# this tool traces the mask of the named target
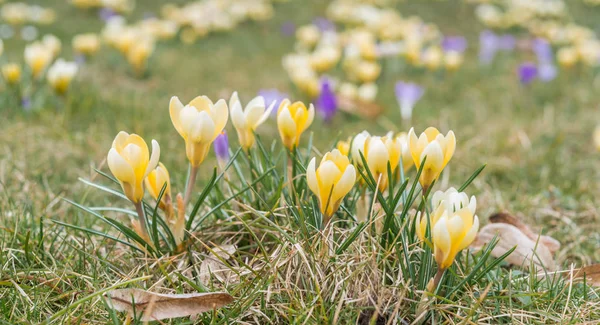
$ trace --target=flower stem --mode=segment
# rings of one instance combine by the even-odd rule
[[[143,208],[142,202],[140,201],[141,202],[134,203],[138,215],[138,219],[140,224],[140,227],[142,230],[144,237],[149,238],[148,234],[147,229],[145,214]]]
[[[192,190],[195,183],[198,171],[198,167],[196,166],[191,166],[190,174],[188,180],[185,194],[184,199],[184,206],[187,206],[191,197]]]
[[[431,293],[435,293],[440,282],[446,269],[439,268],[437,272],[434,277],[433,283],[431,288]]]

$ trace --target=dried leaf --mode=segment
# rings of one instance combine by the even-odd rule
[[[549,251],[553,254],[560,249],[561,244],[555,239],[549,236],[541,235],[533,232],[529,226],[514,216],[508,213],[501,212],[493,215],[489,218],[490,222],[495,223],[504,223],[512,225],[516,227],[524,233],[528,237],[532,240],[537,242],[539,236],[539,242],[547,247]]]
[[[211,275],[213,276],[222,282],[229,282],[233,280],[235,276],[235,274],[228,265],[222,262],[222,260],[227,260],[230,256],[236,252],[237,248],[235,245],[220,245],[212,248],[212,253],[203,260],[200,266],[199,274],[198,276],[201,283],[208,284],[210,280]]]
[[[130,316],[134,316],[134,310],[140,320],[145,321],[159,320],[189,316],[216,309],[226,305],[233,301],[233,297],[227,293],[222,292],[208,293],[174,294],[162,294],[154,293],[138,289],[118,289],[110,291],[106,295],[109,303],[114,310],[128,312]]]
[[[490,243],[497,234],[498,242],[490,254],[495,257],[499,257],[511,249],[516,246],[516,248],[506,259],[507,263],[528,269],[532,263],[538,270],[544,268],[549,271],[556,271],[556,265],[549,249],[544,245],[533,240],[526,235],[518,228],[510,224],[504,223],[491,223],[482,228],[471,246],[474,250],[479,250],[486,244]]]
[[[600,286],[600,263],[598,264],[594,264],[577,269],[574,272],[574,277],[581,281],[585,277],[587,283],[596,286]]]

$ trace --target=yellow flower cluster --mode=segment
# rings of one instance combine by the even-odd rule
[[[372,102],[377,98],[378,88],[376,82],[382,73],[381,59],[388,56],[404,57],[408,64],[433,70],[444,68],[451,70],[457,70],[463,63],[462,52],[443,52],[441,45],[441,34],[435,25],[425,23],[417,17],[403,18],[396,9],[390,6],[390,0],[376,6],[372,1],[335,0],[328,6],[327,17],[344,28],[340,31],[318,27],[312,24],[299,27],[296,32],[295,52],[287,55],[283,59],[283,65],[291,80],[298,89],[309,96],[314,97],[318,96],[320,91],[320,79],[323,74],[331,72],[340,64],[345,75],[340,78],[333,78],[334,91],[349,100],[367,102]]]
[[[528,30],[532,35],[543,38],[559,48],[557,52],[557,61],[562,68],[571,68],[580,62],[590,67],[600,66],[600,42],[592,29],[572,22],[568,19],[561,19],[568,16],[565,2],[561,0],[522,0],[520,1],[508,1],[495,4],[481,4],[476,9],[476,15],[481,22],[490,27],[505,29],[519,27]]]
[[[122,18],[117,17],[109,20],[104,28],[102,32],[102,36],[106,44],[118,50],[126,59],[136,73],[141,76],[145,73],[147,66],[147,61],[154,51],[155,47],[155,37],[147,30],[137,25],[126,25]]]
[[[196,1],[190,2],[180,7],[174,4],[170,3],[163,6],[161,11],[164,18],[177,24],[178,28],[182,28],[181,39],[184,43],[192,43],[214,31],[228,31],[233,29],[239,24],[247,20],[262,21],[270,19],[274,13],[274,9],[271,0],[206,0],[204,1]]]
[[[0,16],[1,20],[11,25],[18,26],[28,24],[48,25],[53,23],[56,18],[56,14],[54,10],[49,8],[45,8],[38,5],[32,5],[22,2],[11,2],[4,4],[0,10]]]

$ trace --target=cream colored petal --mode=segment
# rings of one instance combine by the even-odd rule
[[[456,139],[453,131],[449,131],[446,137],[446,146],[444,154],[444,166],[448,163],[453,156],[455,151],[456,145]]]
[[[471,213],[475,214],[476,212],[477,201],[475,196],[472,196],[468,205],[469,210],[470,208]]]
[[[443,218],[438,221],[433,228],[432,232],[432,236],[434,245],[434,251],[435,259],[439,267],[445,266],[444,262],[450,254],[451,248],[451,238],[447,228],[446,218]]]
[[[356,181],[356,171],[353,165],[348,165],[342,176],[338,181],[334,188],[332,195],[332,202],[336,202],[341,199],[351,191]]]
[[[315,167],[316,163],[316,158],[312,158],[312,159],[309,164],[306,171],[307,183],[312,192],[319,197],[320,193]]]
[[[229,102],[229,106],[230,108],[236,104],[234,103],[238,103],[240,102],[237,91],[234,91],[230,98]],[[240,105],[241,107],[241,102]]]
[[[246,128],[246,121],[244,113],[242,109],[242,107],[239,101],[233,103],[230,107],[231,113],[231,118],[233,126],[238,130],[245,130]]]
[[[188,103],[188,105],[194,107],[199,111],[210,111],[210,109],[213,105],[212,101],[206,96],[198,96]]]
[[[433,127],[428,127],[423,133],[425,134],[428,140],[429,141],[433,141],[437,136],[440,133],[437,128]]]
[[[385,173],[387,176],[387,164],[389,160],[389,154],[386,147],[383,143],[379,137],[373,137],[369,143],[368,154],[367,152],[366,158],[368,165],[372,172]]]
[[[315,111],[313,104],[310,104],[309,107],[308,112],[308,116],[306,121],[302,129],[302,132],[304,132],[312,123],[314,119]]]
[[[131,183],[135,181],[135,177],[133,169],[125,159],[113,148],[111,148],[108,154],[107,159],[108,166],[112,173],[119,181],[124,182]]]
[[[322,190],[326,190],[328,195],[332,187],[340,177],[341,172],[333,162],[329,161],[326,161],[321,164],[317,170],[317,178],[319,182],[319,186]]]
[[[150,159],[145,173],[144,178],[146,178],[150,172],[156,168],[159,162],[160,156],[160,147],[157,141],[153,139],[151,142],[152,144],[152,151]]]
[[[225,100],[221,99],[215,103],[211,110],[211,117],[215,126],[214,133],[212,140],[216,139],[217,136],[222,132],[225,127],[227,123],[229,114],[227,105]]]
[[[178,98],[179,97],[173,96],[170,101],[169,108],[170,116],[173,124],[176,130],[181,136],[185,138],[181,124],[180,116],[181,112],[181,111],[184,107],[184,106]]]
[[[266,121],[271,115],[273,110],[275,107],[276,102],[272,102],[270,106],[268,107],[259,121],[257,121],[256,126],[260,125]]]
[[[443,168],[443,153],[441,148],[438,143],[435,141],[426,146],[421,155],[420,158],[422,162],[426,156],[425,168],[430,168],[434,170],[439,173]]]
[[[421,152],[419,151],[418,144],[418,139],[414,131],[414,128],[411,128],[408,134],[408,146],[412,157],[414,162],[417,167],[417,169],[420,165],[420,160]]]
[[[258,127],[259,123],[258,123],[262,118],[264,114],[265,110],[265,106],[263,98],[259,96],[255,98],[248,103],[244,112],[248,126],[254,130]]]
[[[128,133],[124,131],[120,131],[117,135],[113,141],[112,145],[112,149],[113,148],[117,149],[120,153],[123,149],[127,144],[127,139],[129,138],[129,134]]]
[[[462,241],[459,245],[458,247],[458,251],[462,250],[466,248],[471,245],[471,244],[474,240],[479,230],[479,223],[478,216],[475,215],[473,220],[473,224],[471,227],[467,232]]]
[[[291,138],[296,138],[296,125],[288,109],[284,109],[279,112],[277,117],[278,127],[280,133],[284,136]]]

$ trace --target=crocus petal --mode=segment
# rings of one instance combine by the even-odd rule
[[[145,173],[144,178],[153,170],[156,168],[159,162],[160,156],[160,147],[157,141],[153,139],[151,143],[152,143],[152,153]]]
[[[338,201],[350,192],[354,185],[356,181],[356,171],[353,165],[348,165],[342,176],[338,181],[334,188],[332,195],[332,200]]]
[[[170,101],[169,107],[170,115],[173,124],[176,130],[181,136],[185,138],[183,130],[181,125],[180,116],[181,111],[184,107],[184,106],[178,98],[179,97],[173,96]]]
[[[306,171],[307,179],[307,183],[312,192],[319,197],[320,193],[315,167],[316,162],[316,158],[313,158],[310,162],[308,166]]]
[[[130,183],[135,181],[135,175],[133,169],[125,159],[119,154],[115,148],[111,148],[108,154],[107,159],[108,166],[112,173],[118,180],[122,182],[126,182]]]
[[[227,105],[225,100],[221,99],[215,103],[211,111],[212,111],[211,117],[212,117],[215,127],[213,132],[214,132],[212,139],[213,140],[220,134],[226,125],[228,120],[228,114],[229,114]]]
[[[478,216],[475,215],[473,220],[473,224],[469,230],[467,232],[462,241],[459,245],[458,247],[458,251],[462,250],[468,247],[474,240],[479,230],[479,223]]]
[[[435,260],[441,268],[447,267],[444,262],[450,254],[451,248],[451,238],[448,232],[447,227],[446,218],[442,218],[435,225],[432,232],[433,236]]]

